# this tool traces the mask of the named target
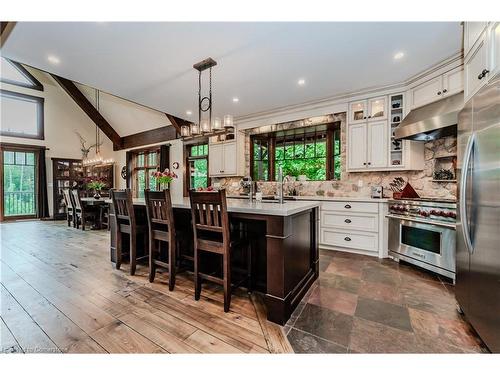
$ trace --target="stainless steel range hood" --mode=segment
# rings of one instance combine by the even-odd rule
[[[413,110],[405,117],[401,123],[395,130],[395,139],[406,139],[420,141],[426,141],[457,134],[458,113],[464,107],[464,97],[463,92]]]

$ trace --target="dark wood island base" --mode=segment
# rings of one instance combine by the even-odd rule
[[[255,290],[265,293],[265,299],[268,320],[281,325],[285,325],[294,310],[319,275],[319,257],[317,233],[318,207],[312,207],[290,215],[284,216],[255,213],[239,212],[230,212],[230,222],[246,222],[250,228],[252,250],[256,264],[254,270]],[[176,225],[182,233],[181,254],[189,259],[192,252],[192,238],[189,208],[177,207],[174,211]],[[116,260],[115,220],[112,210],[110,214],[111,236],[110,253],[112,263]],[[142,201],[134,202],[134,207],[139,218],[145,218],[145,206]],[[144,253],[144,248],[139,247],[137,254]]]

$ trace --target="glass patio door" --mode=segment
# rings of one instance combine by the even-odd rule
[[[2,150],[2,166],[3,174],[2,179],[3,205],[3,218],[6,219],[36,217],[37,208],[36,195],[36,185],[37,181],[36,164],[37,154],[31,150],[5,149]]]

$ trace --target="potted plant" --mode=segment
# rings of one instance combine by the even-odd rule
[[[101,197],[100,193],[102,189],[106,187],[106,182],[101,178],[93,178],[95,179],[90,179],[88,183],[87,184],[87,189],[92,190],[94,190],[94,198],[96,199],[100,199]]]
[[[170,184],[173,180],[173,179],[179,177],[172,171],[171,171],[167,168],[162,172],[158,171],[152,172],[152,177],[155,178],[160,187],[160,190],[163,190],[168,189]]]

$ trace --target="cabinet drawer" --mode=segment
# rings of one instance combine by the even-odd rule
[[[335,202],[321,202],[321,210],[327,210],[345,212],[349,213],[350,212],[359,212],[374,213],[378,213],[378,203],[364,202],[337,201]]]
[[[367,233],[363,233],[326,229],[321,229],[321,244],[327,245],[343,247],[375,252],[378,251],[378,234]]]
[[[377,232],[378,230],[378,214],[346,214],[345,212],[331,211],[325,211],[323,210],[321,214],[321,219],[320,224],[322,228],[337,228],[345,230],[353,230]]]

